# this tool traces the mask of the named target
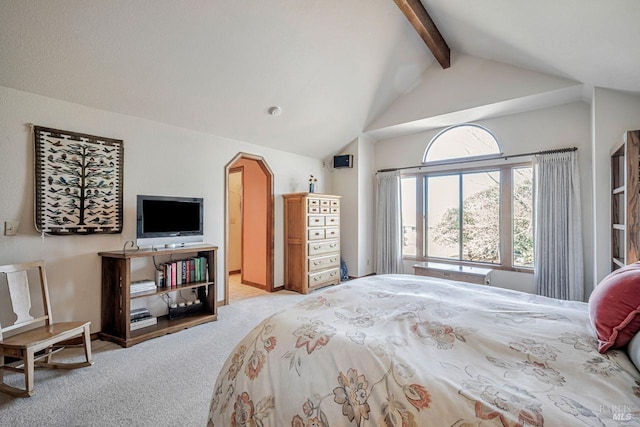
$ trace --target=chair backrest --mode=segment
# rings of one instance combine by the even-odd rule
[[[10,326],[2,326],[0,323],[0,342],[4,333],[38,323],[44,322],[48,324],[52,323],[51,313],[45,267],[44,261],[35,261],[35,262],[19,264],[0,266],[0,273],[6,274],[6,281],[8,288],[12,309],[17,317],[16,321]],[[30,314],[31,308],[31,297],[28,276],[28,270],[37,270],[40,286],[42,302],[44,313],[41,317],[35,318]]]

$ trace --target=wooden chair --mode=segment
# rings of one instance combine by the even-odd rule
[[[4,392],[17,397],[27,397],[33,395],[34,374],[34,366],[65,369],[72,369],[93,365],[90,338],[90,322],[68,322],[54,323],[52,317],[44,261],[13,265],[0,266],[0,273],[4,273],[8,287],[12,308],[17,318],[13,325],[6,327],[0,326],[0,391]],[[65,348],[60,343],[80,335],[83,343],[75,346],[83,346],[86,361],[74,363],[64,363],[51,361],[53,354]],[[38,318],[33,318],[30,313],[31,307],[31,298],[27,271],[38,269],[44,315]],[[20,372],[24,374],[24,390],[4,383],[4,371]],[[5,365],[5,356],[19,360]],[[13,335],[3,339],[3,334],[14,330]],[[43,323],[43,326],[35,327],[35,325]],[[6,283],[3,279],[0,283]]]

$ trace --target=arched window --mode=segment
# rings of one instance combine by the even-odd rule
[[[488,129],[476,124],[461,124],[446,128],[437,134],[429,143],[425,151],[422,162],[431,164],[436,163],[445,163],[462,158],[470,158],[477,159],[497,157],[503,155],[502,150],[494,135]]]

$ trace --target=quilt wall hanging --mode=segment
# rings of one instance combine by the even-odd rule
[[[35,152],[35,220],[36,228],[39,232],[55,235],[121,233],[123,220],[123,141],[66,131],[34,126]]]

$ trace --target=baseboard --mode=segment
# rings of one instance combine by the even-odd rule
[[[265,291],[267,290],[265,285],[260,284],[253,282],[245,280],[243,280],[240,282],[244,285],[246,285],[254,287]]]
[[[229,275],[240,274],[242,270],[232,270],[234,271],[229,271],[228,273]]]

